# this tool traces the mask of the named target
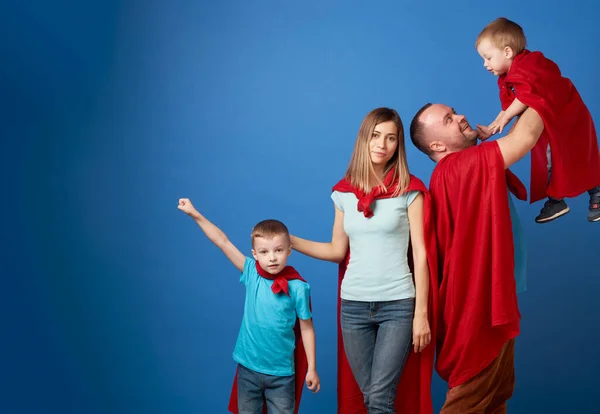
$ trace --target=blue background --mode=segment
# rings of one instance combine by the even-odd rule
[[[545,52],[574,82],[600,126],[598,6],[592,1],[507,0],[488,5],[481,1],[369,2],[180,1],[170,3],[157,1],[5,2],[0,7],[0,75],[2,91],[0,171],[2,179],[0,402],[1,413],[225,413],[235,366],[231,356],[241,319],[244,293],[236,271],[187,216],[176,210],[178,197],[188,197],[247,254],[251,227],[262,218],[281,218],[296,235],[324,241],[330,237],[334,213],[329,190],[345,171],[361,120],[373,108],[386,105],[399,110],[407,128],[413,113],[426,101],[447,102],[474,123],[491,123],[499,110],[496,81],[484,68],[474,48],[475,37],[487,22],[503,14],[523,25],[531,48]],[[598,225],[586,222],[587,197],[570,200],[571,214],[543,227],[532,222],[542,204],[518,204],[529,247],[529,291],[521,296],[522,332],[517,345],[517,388],[509,407],[512,413],[592,412],[597,405],[598,311],[593,302],[600,294]],[[322,392],[304,394],[301,413],[335,413],[335,343],[336,265],[293,254],[290,261],[311,282]],[[428,182],[433,165],[408,142],[410,171]],[[433,387],[436,409],[442,404],[447,386],[436,377]],[[529,156],[513,169],[528,184]]]

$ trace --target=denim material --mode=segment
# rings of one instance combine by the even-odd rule
[[[412,344],[412,332],[415,298],[394,301],[380,302],[365,302],[342,300],[341,313],[341,325],[345,352],[354,377],[363,393],[365,405],[369,414],[395,414],[394,405],[398,382]]]
[[[267,408],[269,414],[294,414],[295,404],[295,375],[287,376],[274,376],[259,373],[249,369],[238,363],[237,379],[238,383],[238,408],[239,414],[262,414],[265,402],[266,400]]]

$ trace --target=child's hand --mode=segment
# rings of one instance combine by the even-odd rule
[[[497,133],[502,133],[503,128],[508,124],[509,120],[506,115],[505,111],[501,111],[496,118],[488,127],[488,129],[491,135],[493,135]]]
[[[180,198],[179,201],[178,209],[182,211],[187,214],[193,218],[197,216],[198,212],[194,207],[190,200],[186,198]]]
[[[308,371],[305,379],[307,387],[314,393],[318,392],[320,389],[320,380],[317,372],[315,371]]]
[[[476,124],[476,129],[478,133],[479,138],[481,141],[485,141],[486,140],[492,135],[489,130],[487,126]]]

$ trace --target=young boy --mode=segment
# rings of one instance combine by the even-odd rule
[[[238,363],[237,374],[237,388],[233,390],[229,408],[231,412],[242,414],[264,413],[264,400],[270,414],[297,414],[304,375],[307,387],[314,392],[319,392],[320,382],[316,369],[316,353],[315,336],[310,306],[310,287],[291,266],[286,266],[288,257],[291,253],[291,243],[288,228],[278,220],[264,220],[254,227],[251,234],[253,259],[245,256],[232,244],[224,233],[196,210],[189,199],[179,199],[178,208],[193,218],[209,239],[224,252],[228,258],[241,273],[240,281],[247,287],[242,323],[233,355],[234,360]],[[305,355],[295,355],[296,339],[294,329],[298,318],[302,341],[298,348],[304,347],[306,360],[299,362]]]
[[[569,212],[564,197],[575,197],[587,191],[590,197],[588,220],[592,222],[600,222],[600,153],[594,124],[590,113],[572,82],[562,75],[557,65],[539,52],[526,50],[526,38],[522,29],[519,25],[505,18],[498,18],[486,26],[477,37],[476,48],[483,60],[485,68],[498,77],[502,110],[488,127],[477,125],[482,141],[501,131],[515,116],[519,116],[527,107],[532,107],[544,120],[544,131],[531,154],[531,164],[530,203],[549,197],[535,220],[539,223],[549,222]]]

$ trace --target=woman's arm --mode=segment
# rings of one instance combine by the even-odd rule
[[[427,346],[431,339],[431,335],[428,320],[429,273],[426,248],[425,247],[424,229],[423,194],[419,193],[408,208],[408,215],[410,227],[410,236],[412,248],[414,267],[414,275],[416,295],[415,302],[415,309],[413,325],[413,341],[415,352],[419,352]]]
[[[342,261],[346,256],[349,244],[348,238],[343,228],[344,213],[335,206],[335,218],[334,222],[331,242],[317,242],[304,239],[295,236],[291,236],[292,248],[297,251],[308,256],[318,259],[338,263]]]

